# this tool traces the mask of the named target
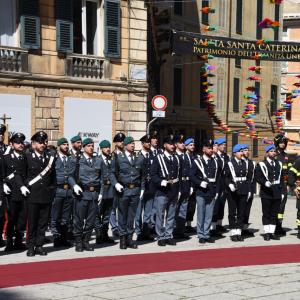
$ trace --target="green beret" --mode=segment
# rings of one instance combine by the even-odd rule
[[[124,145],[127,145],[133,143],[134,141],[133,137],[129,136],[125,138],[124,141]]]
[[[110,148],[111,146],[110,142],[107,140],[102,140],[99,144],[100,148]]]
[[[71,141],[73,143],[79,141],[81,141],[81,137],[78,135],[77,135],[73,137],[72,136]]]
[[[60,138],[57,142],[57,146],[60,146],[66,143],[68,143],[68,140],[67,139],[63,137],[64,138]]]
[[[89,138],[85,138],[82,143],[83,148],[84,147],[89,144],[93,144],[94,143],[93,139]]]

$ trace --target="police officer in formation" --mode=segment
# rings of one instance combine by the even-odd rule
[[[284,197],[283,167],[281,162],[276,159],[276,149],[274,145],[269,145],[265,148],[266,156],[265,160],[259,163],[256,169],[256,180],[261,186],[260,190],[260,194],[262,205],[262,210],[263,214],[262,218],[264,230],[264,240],[269,241],[270,239],[277,240],[280,238],[275,234],[277,216],[279,212],[281,202]]]
[[[137,236],[137,241],[153,241],[154,239],[151,235],[151,226],[152,228],[151,219],[153,206],[153,202],[155,194],[155,189],[151,176],[150,170],[154,159],[154,155],[151,149],[151,137],[148,133],[140,139],[142,146],[140,153],[140,155],[143,159],[143,163],[142,167],[144,172],[145,188],[143,195],[139,201],[136,213],[135,226],[135,232]]]
[[[145,190],[145,185],[143,165],[143,158],[141,154],[136,155],[134,151],[135,149],[135,143],[132,137],[128,136],[124,140],[125,151],[116,155],[115,164],[113,172],[117,182],[115,186],[118,193],[118,224],[120,240],[120,249],[132,248],[136,250],[137,244],[133,241],[134,227],[134,223],[137,209],[139,202],[143,197]]]
[[[250,214],[253,201],[255,192],[256,192],[256,183],[254,175],[255,170],[256,166],[256,162],[251,160],[249,157],[250,155],[249,145],[247,144],[242,144],[243,155],[242,159],[243,158],[247,164],[250,181],[249,183],[250,185],[250,195],[247,199],[246,204],[243,223],[242,234],[243,237],[254,237],[254,233],[248,229],[250,224],[249,223]]]
[[[68,231],[72,230],[75,240],[75,251],[94,251],[90,241],[93,230],[95,230],[97,244],[113,244],[114,240],[109,237],[108,231],[110,223],[114,237],[120,236],[120,249],[137,248],[133,234],[136,233],[138,241],[153,241],[155,235],[159,246],[176,245],[176,239],[186,239],[185,233],[191,229],[191,223],[197,202],[197,234],[200,244],[211,243],[224,231],[222,224],[225,202],[228,198],[230,238],[234,242],[243,241],[243,237],[250,237],[254,234],[248,230],[251,207],[257,182],[261,185],[260,192],[262,204],[264,240],[279,239],[275,229],[286,192],[285,180],[294,191],[299,200],[300,163],[298,158],[289,172],[288,183],[282,158],[286,158],[284,150],[286,143],[284,138],[277,136],[274,142],[279,141],[276,151],[275,145],[266,146],[266,158],[257,165],[249,159],[249,146],[244,144],[234,145],[232,159],[226,152],[226,138],[202,141],[201,154],[195,154],[195,146],[193,138],[166,136],[163,141],[163,149],[158,148],[157,133],[143,136],[140,140],[142,149],[136,154],[134,138],[118,132],[114,138],[115,149],[111,153],[111,144],[107,139],[100,142],[100,153],[95,156],[94,141],[90,138],[81,139],[78,135],[71,138],[71,150],[67,138],[60,138],[57,142],[57,150],[53,149],[49,150],[47,133],[40,131],[32,136],[30,149],[24,150],[25,136],[21,133],[14,134],[10,139],[9,149],[0,139],[1,152],[0,159],[0,204],[3,211],[0,222],[4,224],[4,212],[7,212],[6,246],[5,252],[25,249],[24,236],[27,222],[27,256],[46,255],[47,251],[43,246],[45,242],[45,233],[49,225],[53,236],[54,247],[68,247],[72,245]],[[297,201],[297,222],[300,237],[300,206]],[[0,138],[4,133],[6,128],[0,126]]]
[[[214,205],[219,193],[219,178],[221,173],[221,169],[215,157],[213,157],[213,145],[212,141],[204,141],[202,144],[202,155],[198,157],[193,160],[190,174],[192,183],[194,187],[196,195],[197,207],[197,235],[201,244],[208,243],[214,243],[215,241],[210,232],[211,224],[213,215]]]
[[[57,142],[57,146],[58,148],[56,156],[55,165],[56,183],[56,187],[55,196],[52,204],[51,217],[51,231],[53,235],[54,241],[54,247],[60,247],[64,246],[68,247],[72,245],[68,240],[68,231],[70,223],[71,218],[71,214],[73,206],[73,194],[68,181],[68,174],[67,163],[71,160],[72,156],[68,155],[69,149],[69,144],[67,138],[60,138]]]
[[[230,233],[230,237],[233,242],[243,241],[242,233],[246,204],[251,195],[250,189],[252,176],[249,172],[248,167],[248,163],[243,157],[243,145],[238,144],[233,147],[233,157],[226,162],[224,170],[225,183],[227,188],[228,204],[228,208],[229,214],[228,214]]]
[[[109,221],[111,214],[114,200],[115,192],[115,186],[117,182],[115,177],[112,171],[113,165],[115,159],[111,154],[111,145],[108,140],[104,140],[99,143],[101,153],[99,156],[101,163],[101,183],[98,207],[95,224],[96,238],[96,243],[99,244],[105,243],[114,244],[114,240],[110,238],[108,234],[109,226]]]

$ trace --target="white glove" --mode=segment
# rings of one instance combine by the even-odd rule
[[[76,195],[78,195],[78,196],[83,193],[83,192],[80,186],[78,185],[74,185],[73,189]]]
[[[218,193],[216,193],[216,195],[214,199],[215,200],[219,199],[218,198]]]
[[[236,190],[235,186],[231,183],[230,185],[229,183],[229,187],[231,191],[231,192],[235,192]]]
[[[181,192],[179,192],[178,195],[178,201],[179,201],[181,196]]]
[[[206,181],[202,181],[200,184],[200,188],[201,187],[205,189],[207,188],[208,184]]]
[[[144,191],[145,190],[141,190],[140,196],[140,200],[142,200],[143,199]]]
[[[119,193],[123,192],[124,188],[121,184],[117,183],[115,184],[115,188]]]
[[[193,187],[191,187],[190,190],[190,197],[192,195],[194,190],[193,191]]]
[[[102,200],[103,196],[102,194],[99,194],[98,198],[98,202],[99,206]]]
[[[280,195],[282,196],[281,198],[283,201],[284,198],[284,194]]]
[[[25,196],[25,197],[30,194],[30,192],[26,186],[22,186],[20,189],[23,196]]]
[[[270,183],[272,182],[266,181],[265,186],[268,188],[270,188],[272,184]]]
[[[11,189],[9,187],[5,182],[3,185],[3,190],[6,195],[9,195],[11,193]]]
[[[166,187],[168,183],[166,180],[162,180],[161,182],[161,186]]]

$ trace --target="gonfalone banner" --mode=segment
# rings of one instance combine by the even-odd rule
[[[300,61],[300,43],[274,41],[259,41],[243,40],[223,37],[203,35],[195,33],[177,31],[173,30],[172,39],[172,52],[175,54],[193,54],[199,56],[210,54],[217,57],[248,59],[253,59],[255,58],[263,60],[280,61]]]

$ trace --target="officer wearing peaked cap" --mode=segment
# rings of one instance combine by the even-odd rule
[[[68,182],[68,175],[67,164],[71,157],[69,154],[69,144],[67,138],[60,138],[57,142],[58,151],[57,151],[55,163],[56,181],[56,191],[54,199],[52,206],[51,215],[51,229],[54,239],[54,247],[71,246],[67,239],[69,239],[67,235],[70,221],[73,202],[72,191]]]
[[[214,205],[219,191],[218,180],[220,173],[220,169],[217,161],[213,156],[213,146],[212,142],[208,141],[204,141],[202,144],[202,153],[204,154],[193,160],[190,175],[195,189],[197,205],[197,234],[199,239],[199,243],[203,244],[206,243],[214,243],[214,239],[210,235],[210,229],[213,213]]]
[[[24,234],[26,223],[26,198],[30,192],[26,186],[26,182],[25,181],[27,172],[26,167],[26,162],[24,152],[24,147],[25,135],[21,133],[15,133],[10,139],[13,151],[8,154],[3,156],[3,160],[4,182],[7,187],[6,189],[8,205],[7,207],[8,221],[6,229],[7,243],[5,250],[8,252],[14,250],[24,250],[25,246],[22,241]]]
[[[264,228],[264,238],[267,242],[271,239],[279,240],[279,237],[275,233],[276,221],[278,212],[279,212],[281,200],[283,199],[284,195],[283,178],[282,167],[282,163],[276,159],[276,149],[274,145],[269,145],[265,147],[266,156],[265,160],[259,163],[256,168],[255,172],[255,176],[257,181],[261,186],[260,190],[260,194],[262,205],[262,211],[263,215],[262,219]]]
[[[279,212],[277,218],[276,228],[275,231],[276,235],[281,236],[285,236],[286,234],[285,230],[282,227],[282,226],[287,198],[288,192],[287,186],[288,182],[288,177],[289,169],[291,168],[292,164],[292,159],[288,153],[286,151],[288,141],[287,137],[282,134],[279,134],[275,136],[274,141],[274,146],[275,144],[277,154],[276,159],[282,163],[283,180],[284,182],[283,186],[284,192],[284,196],[282,200],[281,200]]]
[[[117,209],[118,199],[118,195],[116,192],[114,198],[113,202],[113,206],[111,212],[110,219],[110,223],[113,234],[113,236],[118,237],[119,235],[118,225],[117,216]],[[115,148],[112,154],[113,159],[117,159],[117,155],[123,153],[124,151],[124,140],[126,137],[124,133],[120,132],[116,134],[113,139],[113,143],[115,144]]]
[[[115,177],[113,173],[113,167],[115,158],[111,154],[111,143],[107,140],[102,140],[99,145],[101,150],[101,154],[99,156],[101,163],[101,178],[100,203],[98,203],[98,209],[96,217],[95,225],[96,237],[96,243],[99,244],[105,243],[114,244],[114,241],[108,236],[109,222],[115,194],[115,190],[114,187],[117,182]]]
[[[47,133],[40,131],[33,135],[31,139],[33,147],[33,151],[26,153],[27,173],[26,184],[31,193],[27,196],[28,214],[28,247],[27,256],[33,256],[36,254],[43,255],[47,254],[46,250],[42,247],[44,243],[46,229],[47,229],[50,212],[55,190],[55,178],[54,157],[49,155],[46,151]]]
[[[94,147],[94,142],[91,138],[87,138],[82,141],[83,153],[79,160],[79,169],[76,175],[76,158],[72,157],[67,164],[68,170],[68,182],[73,190],[75,195],[74,211],[73,232],[76,244],[74,249],[78,252],[82,252],[84,250],[89,251],[93,251],[94,249],[89,243],[93,229],[94,229],[98,205],[98,201],[101,201],[100,193],[101,175],[101,162],[99,157],[93,157]]]
[[[243,226],[244,216],[246,204],[251,195],[250,184],[252,177],[248,169],[248,164],[243,158],[243,145],[238,144],[233,147],[233,156],[225,165],[224,170],[225,184],[228,191],[228,197],[229,223],[231,240],[235,242],[244,241],[241,233]]]
[[[176,155],[179,159],[180,163],[181,175],[182,175],[181,180],[180,192],[181,194],[180,198],[176,205],[175,222],[174,237],[181,239],[188,239],[188,236],[185,235],[185,225],[187,213],[189,196],[192,194],[192,188],[190,178],[191,162],[186,153],[185,152],[185,138],[182,134],[174,138],[175,143],[176,147]]]
[[[173,233],[175,221],[176,204],[180,197],[180,184],[182,175],[181,174],[180,163],[179,159],[175,154],[175,143],[172,136],[168,136],[164,138],[164,153],[156,156],[151,167],[151,177],[157,189],[156,194],[156,208],[157,212],[156,217],[156,228],[155,226],[159,246],[172,245],[176,245],[176,242],[173,238]]]
[[[140,200],[137,209],[135,221],[135,232],[137,235],[137,241],[149,240],[153,240],[150,234],[151,226],[151,215],[153,206],[153,202],[155,191],[154,185],[151,179],[150,169],[153,162],[154,156],[150,149],[151,149],[151,136],[147,134],[143,136],[140,140],[142,144],[142,149],[139,154],[143,161],[143,166],[145,181],[145,191],[142,198]]]

